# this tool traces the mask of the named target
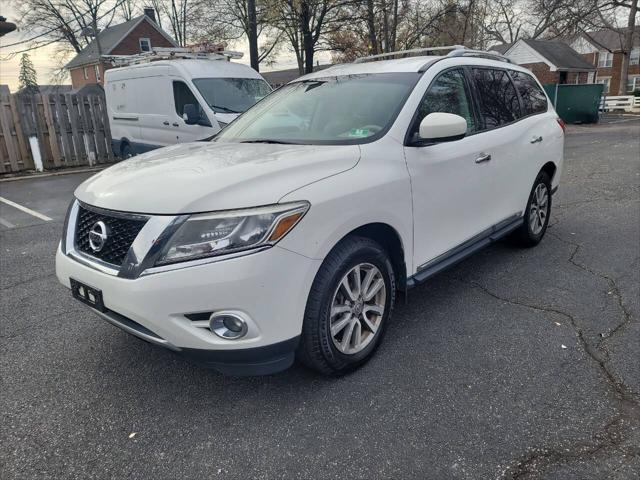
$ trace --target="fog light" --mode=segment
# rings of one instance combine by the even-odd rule
[[[247,324],[243,319],[236,315],[230,314],[213,313],[210,318],[209,323],[209,327],[212,332],[222,338],[227,339],[238,339],[246,335],[248,328]]]

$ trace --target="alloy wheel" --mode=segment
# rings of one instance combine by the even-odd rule
[[[342,278],[334,294],[331,306],[330,319],[330,331],[334,346],[343,354],[350,355],[360,352],[369,345],[380,328],[385,309],[386,299],[386,287],[382,273],[376,266],[366,263],[361,263],[349,270]]]
[[[530,206],[529,215],[529,223],[531,231],[534,235],[539,235],[543,229],[549,212],[549,195],[547,187],[544,183],[539,183],[535,189]]]

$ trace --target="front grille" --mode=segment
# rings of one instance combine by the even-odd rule
[[[144,217],[112,215],[107,212],[99,212],[80,206],[78,212],[75,231],[75,248],[102,261],[120,267],[131,245],[147,221]],[[98,221],[103,221],[107,228],[107,237],[102,248],[97,253],[91,248],[89,240],[89,233]]]

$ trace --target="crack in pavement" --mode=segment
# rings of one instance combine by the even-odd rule
[[[621,291],[616,282],[611,276],[597,271],[579,262],[575,259],[581,247],[581,245],[570,240],[563,238],[559,235],[549,231],[549,234],[565,244],[574,248],[568,260],[571,264],[596,277],[606,280],[609,285],[609,290],[607,293],[613,295],[619,308],[622,313],[622,321],[608,333],[601,334],[601,339],[596,346],[596,348],[603,350],[609,359],[610,352],[608,346],[608,341],[620,334],[632,323],[633,318],[624,301]]]
[[[623,442],[629,437],[629,431],[631,427],[640,425],[640,403],[635,394],[616,374],[609,365],[609,355],[606,348],[600,348],[600,343],[594,347],[586,339],[577,319],[570,313],[555,307],[524,302],[501,296],[475,281],[457,279],[461,282],[468,284],[495,299],[514,306],[562,316],[569,321],[583,350],[596,365],[614,394],[614,398],[618,401],[620,413],[610,420],[601,431],[594,434],[592,442],[579,442],[569,446],[560,446],[536,448],[502,473],[502,479],[521,479],[532,478],[541,471],[558,464],[565,464],[573,461],[587,459],[597,454],[607,454],[618,450],[626,456],[640,456],[640,448],[623,446]],[[576,262],[575,257],[580,245],[574,244],[574,249],[568,260],[573,265],[601,278],[607,279],[615,288],[624,319],[607,338],[620,334],[623,328],[621,325],[626,325],[631,321],[631,317],[622,300],[617,285],[612,279]],[[566,245],[572,243],[565,241]]]
[[[526,456],[503,472],[502,478],[510,480],[532,478],[542,470],[557,464],[563,464],[582,459],[587,459],[599,453],[604,454],[618,450],[623,451],[624,455],[640,456],[640,449],[632,447],[626,447],[622,445],[629,435],[628,431],[631,427],[640,425],[640,403],[628,387],[617,376],[609,367],[606,360],[601,357],[597,349],[593,347],[587,342],[577,321],[573,315],[554,307],[523,302],[500,296],[479,283],[462,279],[458,280],[480,290],[487,295],[497,300],[514,306],[527,308],[537,311],[559,315],[567,319],[572,326],[580,344],[585,352],[596,364],[606,380],[606,384],[613,388],[614,396],[618,401],[620,413],[608,422],[601,431],[593,435],[594,442],[579,442],[568,447],[562,446],[535,448]]]

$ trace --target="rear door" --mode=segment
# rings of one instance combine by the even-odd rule
[[[547,98],[542,88],[532,75],[521,71],[509,70],[510,75],[519,94],[522,106],[522,118],[519,122],[522,133],[518,147],[524,152],[520,161],[515,163],[510,170],[505,170],[501,182],[510,186],[505,189],[506,196],[515,208],[525,208],[531,188],[540,169],[547,161],[556,161],[562,154],[562,144],[557,140],[561,136],[556,113],[549,107]]]
[[[530,126],[521,120],[523,115],[518,94],[507,69],[481,66],[474,66],[468,69],[473,82],[482,126],[479,135],[487,145],[487,153],[491,155],[491,181],[492,197],[488,204],[494,224],[513,218],[521,214],[526,204],[521,202],[522,195],[528,196],[532,184],[524,187],[522,179],[529,176],[524,172],[531,164],[532,148],[533,144],[529,143],[534,133],[529,131]]]
[[[435,78],[427,89],[410,127],[405,148],[405,157],[411,178],[414,220],[414,259],[419,268],[477,235],[497,221],[495,211],[495,198],[492,163],[486,160],[486,154],[492,151],[490,138],[477,134],[480,127],[475,112],[470,86],[463,67],[456,67],[442,72]],[[411,141],[417,133],[420,122],[427,114],[435,112],[453,113],[461,116],[467,120],[467,136],[463,139],[423,146],[411,146]]]

